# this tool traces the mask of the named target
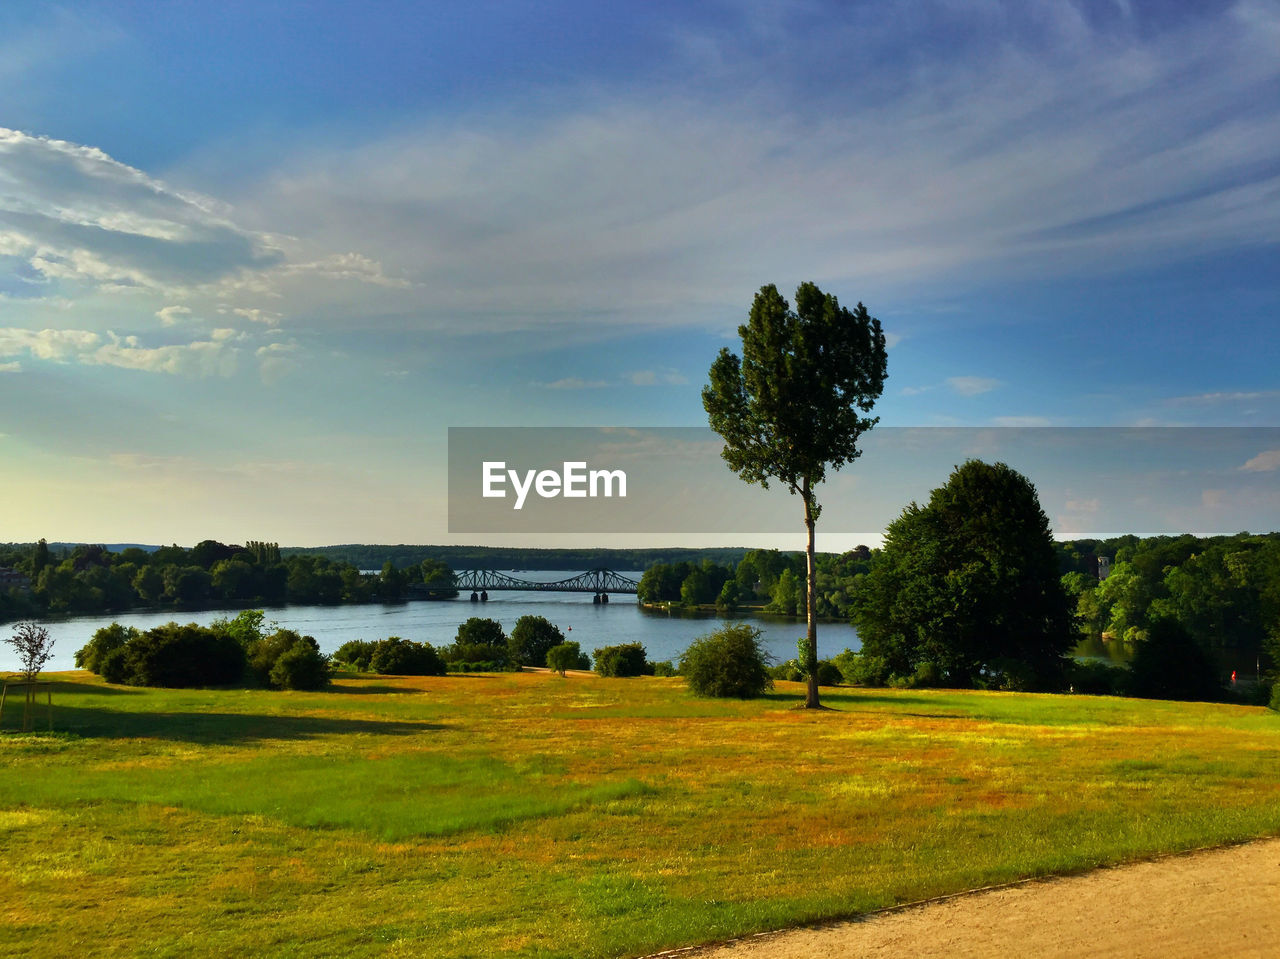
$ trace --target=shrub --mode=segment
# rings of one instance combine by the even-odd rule
[[[1269,702],[1269,708],[1273,710],[1280,711],[1280,682],[1278,682],[1272,686],[1270,699]]]
[[[846,649],[835,657],[834,662],[847,683],[871,687],[882,687],[887,685],[889,680],[889,669],[887,660],[881,656],[875,656],[859,653]]]
[[[678,675],[677,669],[672,662],[668,661],[659,661],[650,663],[651,674],[658,677],[672,677]]]
[[[269,684],[274,688],[296,690],[316,690],[326,688],[330,682],[330,660],[320,652],[318,646],[311,637],[303,637],[301,641],[295,643],[279,655],[269,674]]]
[[[773,681],[767,672],[768,656],[760,646],[761,630],[744,623],[733,623],[696,639],[681,657],[679,669],[694,693],[703,696],[746,698],[758,696],[772,687]]]
[[[599,675],[607,677],[627,677],[644,675],[646,671],[646,651],[641,643],[630,643],[620,645],[603,647],[594,651],[595,670]]]
[[[247,664],[251,680],[258,685],[269,685],[271,672],[280,656],[294,645],[305,640],[297,631],[286,629],[278,629],[273,633],[250,642],[247,652]],[[311,644],[315,645],[314,639],[306,637]]]
[[[772,679],[796,682],[801,682],[807,680],[807,672],[802,663],[796,659],[789,659],[779,664],[767,667],[767,672]],[[839,668],[831,660],[820,660],[818,664],[818,680],[820,686],[830,686],[839,685],[844,681],[844,677]]]
[[[353,640],[345,643],[334,653],[333,660],[337,663],[345,664],[359,672],[368,672],[371,668],[371,659],[377,643],[371,641]]]
[[[142,633],[106,655],[102,664],[112,678],[107,680],[132,685],[166,687],[190,687],[230,685],[242,680],[246,664],[245,651],[232,637],[192,623],[184,626],[171,622]]]
[[[543,616],[525,615],[518,619],[508,640],[509,655],[513,664],[541,667],[546,665],[546,655],[551,648],[565,642],[565,637],[561,630]]]
[[[817,678],[820,686],[833,686],[840,685],[843,680],[843,675],[837,666],[829,660],[822,660],[818,662]]]
[[[454,643],[440,651],[442,658],[449,663],[467,662],[474,663],[499,664],[499,668],[506,668],[512,661],[507,638],[500,624],[494,619],[472,617],[459,626]]]
[[[390,637],[376,644],[370,659],[370,668],[376,673],[394,675],[419,675],[442,676],[447,673],[446,664],[434,647],[427,643],[420,643],[396,637]]]
[[[121,647],[141,633],[134,627],[127,627],[114,622],[109,625],[98,629],[87,644],[75,653],[75,666],[101,675],[102,671],[101,662],[108,653]]]
[[[100,657],[97,662],[97,672],[106,682],[115,685],[128,685],[129,667],[129,657],[127,649],[123,645],[112,649]]]
[[[581,668],[582,655],[578,641],[569,641],[551,648],[547,653],[546,658],[547,666],[562,676],[566,674],[567,670]]]

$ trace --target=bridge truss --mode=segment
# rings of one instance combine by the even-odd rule
[[[416,591],[429,592],[434,590],[455,589],[461,592],[524,591],[575,592],[602,594],[613,593],[636,593],[639,583],[612,570],[596,568],[564,580],[545,582],[523,580],[498,571],[485,569],[460,571],[455,573],[452,581],[427,584],[417,587]]]

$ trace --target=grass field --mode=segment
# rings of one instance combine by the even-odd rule
[[[327,693],[144,690],[105,686],[86,673],[56,674],[54,733],[17,734],[21,703],[6,706],[0,738],[0,955],[625,956],[869,910],[961,889],[1280,832],[1280,715],[1258,708],[1068,696],[842,689],[825,692],[831,712],[796,711],[801,687],[783,683],[770,698],[744,703],[692,699],[678,679],[607,679],[530,674],[428,678],[348,677]]]

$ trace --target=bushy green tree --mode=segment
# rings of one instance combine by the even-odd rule
[[[246,651],[230,636],[193,623],[184,625],[171,622],[146,631],[106,654],[100,661],[101,676],[109,682],[140,686],[177,687],[225,686],[241,683],[246,667]]]
[[[945,485],[933,491],[925,507],[912,503],[887,529],[885,544],[853,606],[864,655],[883,658],[892,674],[904,679],[915,676],[932,683],[921,667],[937,671],[940,681],[957,686],[974,685],[1060,687],[1066,654],[1077,641],[1047,519],[1031,481],[1006,465],[971,460],[955,470]]]
[[[322,654],[315,640],[309,636],[304,636],[289,646],[277,657],[268,674],[268,684],[274,689],[303,690],[319,690],[331,685],[331,665],[330,658]]]
[[[763,286],[753,301],[747,324],[738,328],[742,341],[742,358],[724,348],[712,365],[702,399],[711,427],[726,440],[722,457],[743,480],[765,486],[775,480],[801,499],[807,536],[806,556],[807,666],[809,678],[805,707],[820,707],[817,676],[815,527],[820,511],[815,488],[825,480],[827,466],[837,470],[861,455],[856,441],[878,421],[867,415],[883,390],[887,367],[885,338],[880,325],[860,302],[853,312],[840,306],[835,296],[823,293],[814,283],[804,283],[796,290],[794,311],[773,285]]]
[[[731,623],[697,639],[686,649],[679,662],[679,671],[695,694],[710,697],[753,698],[772,688],[773,681],[768,672],[768,656],[760,645],[761,630],[746,623]]]
[[[87,644],[75,653],[75,666],[96,673],[101,673],[101,662],[108,653],[123,646],[140,634],[136,627],[125,626],[115,622],[98,629]]]
[[[365,672],[370,670],[372,656],[377,646],[376,642],[360,640],[352,640],[341,645],[335,652],[333,658],[335,662],[344,664],[353,668],[359,672]]]
[[[631,677],[645,675],[647,664],[645,647],[639,643],[630,643],[599,648],[594,651],[594,671],[599,675],[605,677]]]
[[[549,650],[565,641],[565,637],[561,630],[544,617],[533,615],[523,615],[517,621],[508,640],[509,652],[512,662],[521,665],[537,667],[547,666],[546,655]]]
[[[546,655],[547,667],[565,677],[568,670],[581,668],[582,653],[578,641],[569,641],[551,648]]]
[[[498,621],[489,618],[471,617],[458,627],[454,643],[443,650],[442,655],[447,663],[485,663],[499,669],[506,667],[512,660],[507,637]]]
[[[370,659],[370,666],[374,672],[391,675],[416,675],[443,676],[447,671],[445,661],[431,644],[412,641],[393,636],[376,644]]]

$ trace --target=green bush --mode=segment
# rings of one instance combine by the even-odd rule
[[[641,643],[630,643],[596,649],[593,654],[595,673],[605,677],[630,677],[644,675],[646,671],[646,651]]]
[[[320,690],[330,685],[330,659],[321,653],[313,638],[308,636],[286,649],[276,660],[268,676],[269,684],[274,688],[296,690]]]
[[[287,651],[299,643],[308,643],[318,652],[318,645],[312,637],[304,637],[295,631],[288,629],[278,629],[273,633],[262,637],[250,643],[247,653],[247,663],[251,681],[259,685],[272,685],[270,676],[279,658]]]
[[[454,643],[440,651],[441,657],[449,664],[464,662],[475,663],[500,664],[499,668],[505,668],[513,662],[508,640],[499,622],[492,619],[472,617],[459,626]]]
[[[1278,682],[1273,685],[1269,702],[1269,708],[1273,710],[1280,711],[1280,682]]]
[[[875,656],[859,653],[846,649],[835,657],[833,661],[848,684],[872,687],[882,687],[889,684],[889,669],[887,660],[881,656]]]
[[[547,653],[546,658],[547,666],[564,677],[568,669],[580,669],[583,656],[578,641],[569,641],[551,648]]]
[[[391,675],[418,675],[443,676],[448,672],[445,662],[433,646],[396,637],[390,637],[376,644],[370,659],[370,667],[375,673]]]
[[[114,622],[109,625],[98,629],[87,644],[75,653],[75,664],[77,668],[85,669],[98,674],[102,673],[101,661],[107,654],[123,646],[141,634],[134,626],[127,627]]]
[[[820,686],[833,686],[840,685],[843,680],[843,675],[837,666],[829,660],[820,660],[818,663],[818,682]]]
[[[658,677],[672,677],[679,674],[674,664],[669,661],[659,661],[650,663],[651,674]]]
[[[334,653],[333,660],[337,663],[345,664],[359,672],[368,672],[371,668],[371,660],[377,643],[372,641],[353,640],[345,643]]]
[[[767,671],[772,679],[777,680],[796,682],[802,682],[807,680],[807,671],[801,662],[796,659],[789,659],[779,664],[767,667]],[[840,669],[831,660],[819,660],[818,665],[818,678],[820,686],[830,686],[839,685],[844,681],[844,677]]]
[[[546,666],[546,653],[553,647],[566,641],[562,631],[543,616],[525,615],[518,619],[508,640],[509,655],[513,664],[540,667]]]
[[[780,681],[801,682],[807,677],[805,671],[797,659],[789,659],[766,668],[772,679]]]
[[[123,645],[110,650],[97,659],[97,671],[105,682],[115,685],[126,685],[130,674],[129,657],[127,650]]]
[[[718,697],[751,698],[760,695],[773,686],[773,680],[767,672],[768,656],[760,646],[761,630],[744,623],[733,623],[725,626],[694,641],[681,657],[679,671],[686,679],[691,690],[697,695]]]
[[[192,623],[184,626],[171,622],[144,632],[108,653],[100,664],[108,681],[131,685],[175,688],[231,685],[241,681],[246,667],[245,651],[232,637]]]

